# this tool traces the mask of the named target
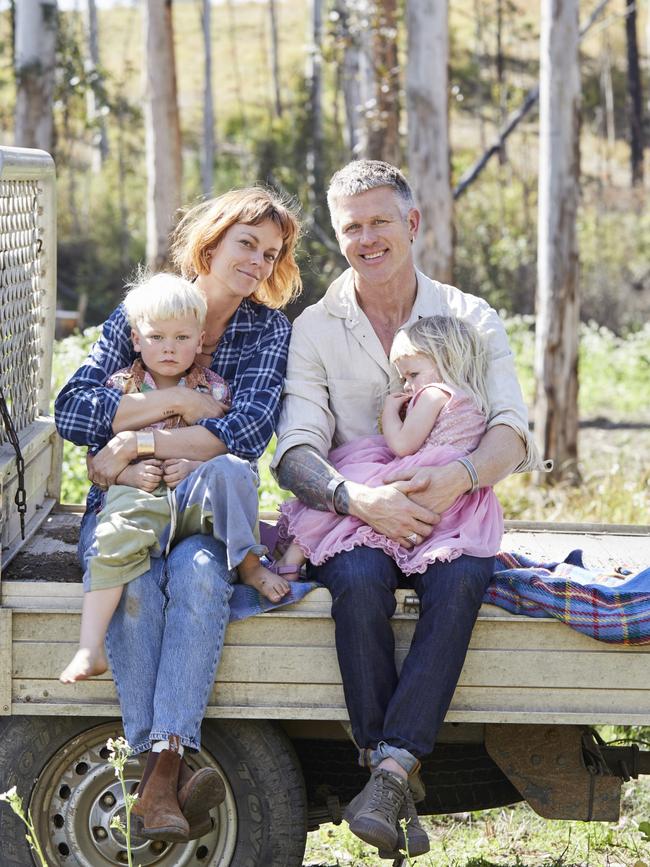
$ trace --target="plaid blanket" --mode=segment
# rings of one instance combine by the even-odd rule
[[[650,567],[636,574],[619,571],[607,574],[590,571],[584,566],[581,550],[574,550],[561,562],[539,563],[521,554],[502,551],[497,557],[495,573],[485,593],[484,602],[496,605],[512,613],[535,617],[554,618],[597,640],[624,645],[650,644]],[[314,582],[300,581],[291,583],[291,592],[278,604],[273,604],[246,585],[236,583],[230,605],[230,622],[240,620],[276,608],[297,602],[319,585]],[[263,542],[268,528],[261,524]]]
[[[513,613],[536,617],[556,618],[571,627],[597,640],[624,645],[638,645],[650,643],[650,567],[636,574],[620,572],[598,574],[584,567],[581,550],[574,550],[561,563],[537,563],[520,554],[502,552],[497,557],[497,569],[486,591],[484,602],[494,604]]]

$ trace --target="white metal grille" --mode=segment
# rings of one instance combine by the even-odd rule
[[[42,212],[43,185],[34,180],[1,180],[0,188],[0,381],[16,430],[19,432],[31,423],[39,414],[40,367],[43,351],[41,344],[41,309],[42,295],[41,266],[42,230],[39,224],[39,208]],[[0,427],[0,443],[7,441],[5,431]]]

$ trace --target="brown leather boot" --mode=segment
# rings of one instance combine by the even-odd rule
[[[180,807],[190,826],[189,839],[193,840],[203,836],[211,831],[213,826],[213,820],[208,811],[223,802],[226,792],[224,783],[218,772],[212,768],[201,768],[194,772],[182,761],[179,776],[178,799]]]
[[[149,756],[142,781],[139,787],[138,797],[133,807],[133,814],[142,819],[142,834],[149,839],[170,842],[183,842],[189,840],[189,824],[183,815],[179,806],[177,792],[181,758],[178,751],[180,742],[177,736],[169,736],[170,748]]]

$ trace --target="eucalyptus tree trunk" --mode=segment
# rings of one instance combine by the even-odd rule
[[[271,72],[274,98],[275,114],[279,119],[282,115],[283,109],[282,105],[279,62],[279,51],[278,30],[276,0],[269,0],[270,33],[271,43]]]
[[[173,38],[172,0],[146,0],[144,22],[146,77],[145,120],[147,176],[147,263],[153,271],[162,270],[168,263],[170,231],[173,227],[181,201],[181,141],[179,120]]]
[[[383,160],[396,165],[401,164],[401,152],[399,136],[399,68],[397,52],[397,0],[374,0],[369,17],[372,37],[371,60],[374,72],[374,93],[372,99],[366,103],[365,118],[366,122],[367,158]]]
[[[629,125],[631,180],[633,186],[643,184],[643,157],[644,145],[642,107],[642,89],[637,40],[637,12],[635,3],[624,0],[626,8],[625,17],[627,60],[628,110]]]
[[[53,145],[53,98],[58,10],[56,0],[21,0],[15,6],[15,31],[14,58],[16,86],[16,96],[14,120],[15,144],[20,147],[38,148],[51,152]]]
[[[422,221],[415,246],[416,259],[424,272],[442,282],[451,282],[453,262],[453,204],[449,159],[448,90],[448,0],[409,0],[407,7],[408,44],[406,78],[406,90],[408,121],[408,159],[409,175],[422,216]]]
[[[99,32],[96,0],[87,0],[88,26],[88,53],[87,70],[91,84],[86,90],[88,122],[94,127],[93,143],[94,147],[92,165],[93,171],[98,172],[101,168],[108,155],[108,140],[105,120],[101,112],[103,105],[102,95],[104,90],[100,69]]]
[[[204,51],[204,81],[203,104],[203,146],[201,156],[201,173],[203,193],[208,196],[212,193],[213,185],[215,150],[215,133],[214,104],[212,82],[212,53],[211,30],[211,0],[203,0],[201,17]]]
[[[322,23],[323,0],[310,0],[310,11],[308,41],[308,52],[306,66],[306,79],[308,95],[308,119],[306,165],[307,169],[309,204],[318,223],[317,211],[323,206],[324,187],[322,102],[323,96],[322,65]]]
[[[361,60],[359,44],[359,36],[350,29],[347,18],[342,24],[344,43],[341,76],[346,121],[344,131],[344,139],[350,158],[358,156],[360,151],[362,135],[362,100],[360,79],[361,69]]]
[[[579,191],[579,106],[580,102],[578,0],[541,0],[540,60],[540,134],[539,175],[537,315],[535,353],[536,394],[535,413],[535,438],[543,456],[553,459],[555,465],[551,478],[577,480],[579,283],[576,220]]]

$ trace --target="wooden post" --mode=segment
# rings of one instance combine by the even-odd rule
[[[551,478],[577,478],[578,394],[578,334],[579,312],[578,257],[576,230],[576,215],[579,192],[579,111],[580,89],[578,54],[579,35],[578,18],[578,0],[541,0],[540,74],[540,140],[539,175],[537,320],[535,354],[536,396],[535,414],[535,439],[544,456],[554,459],[555,465]]]

